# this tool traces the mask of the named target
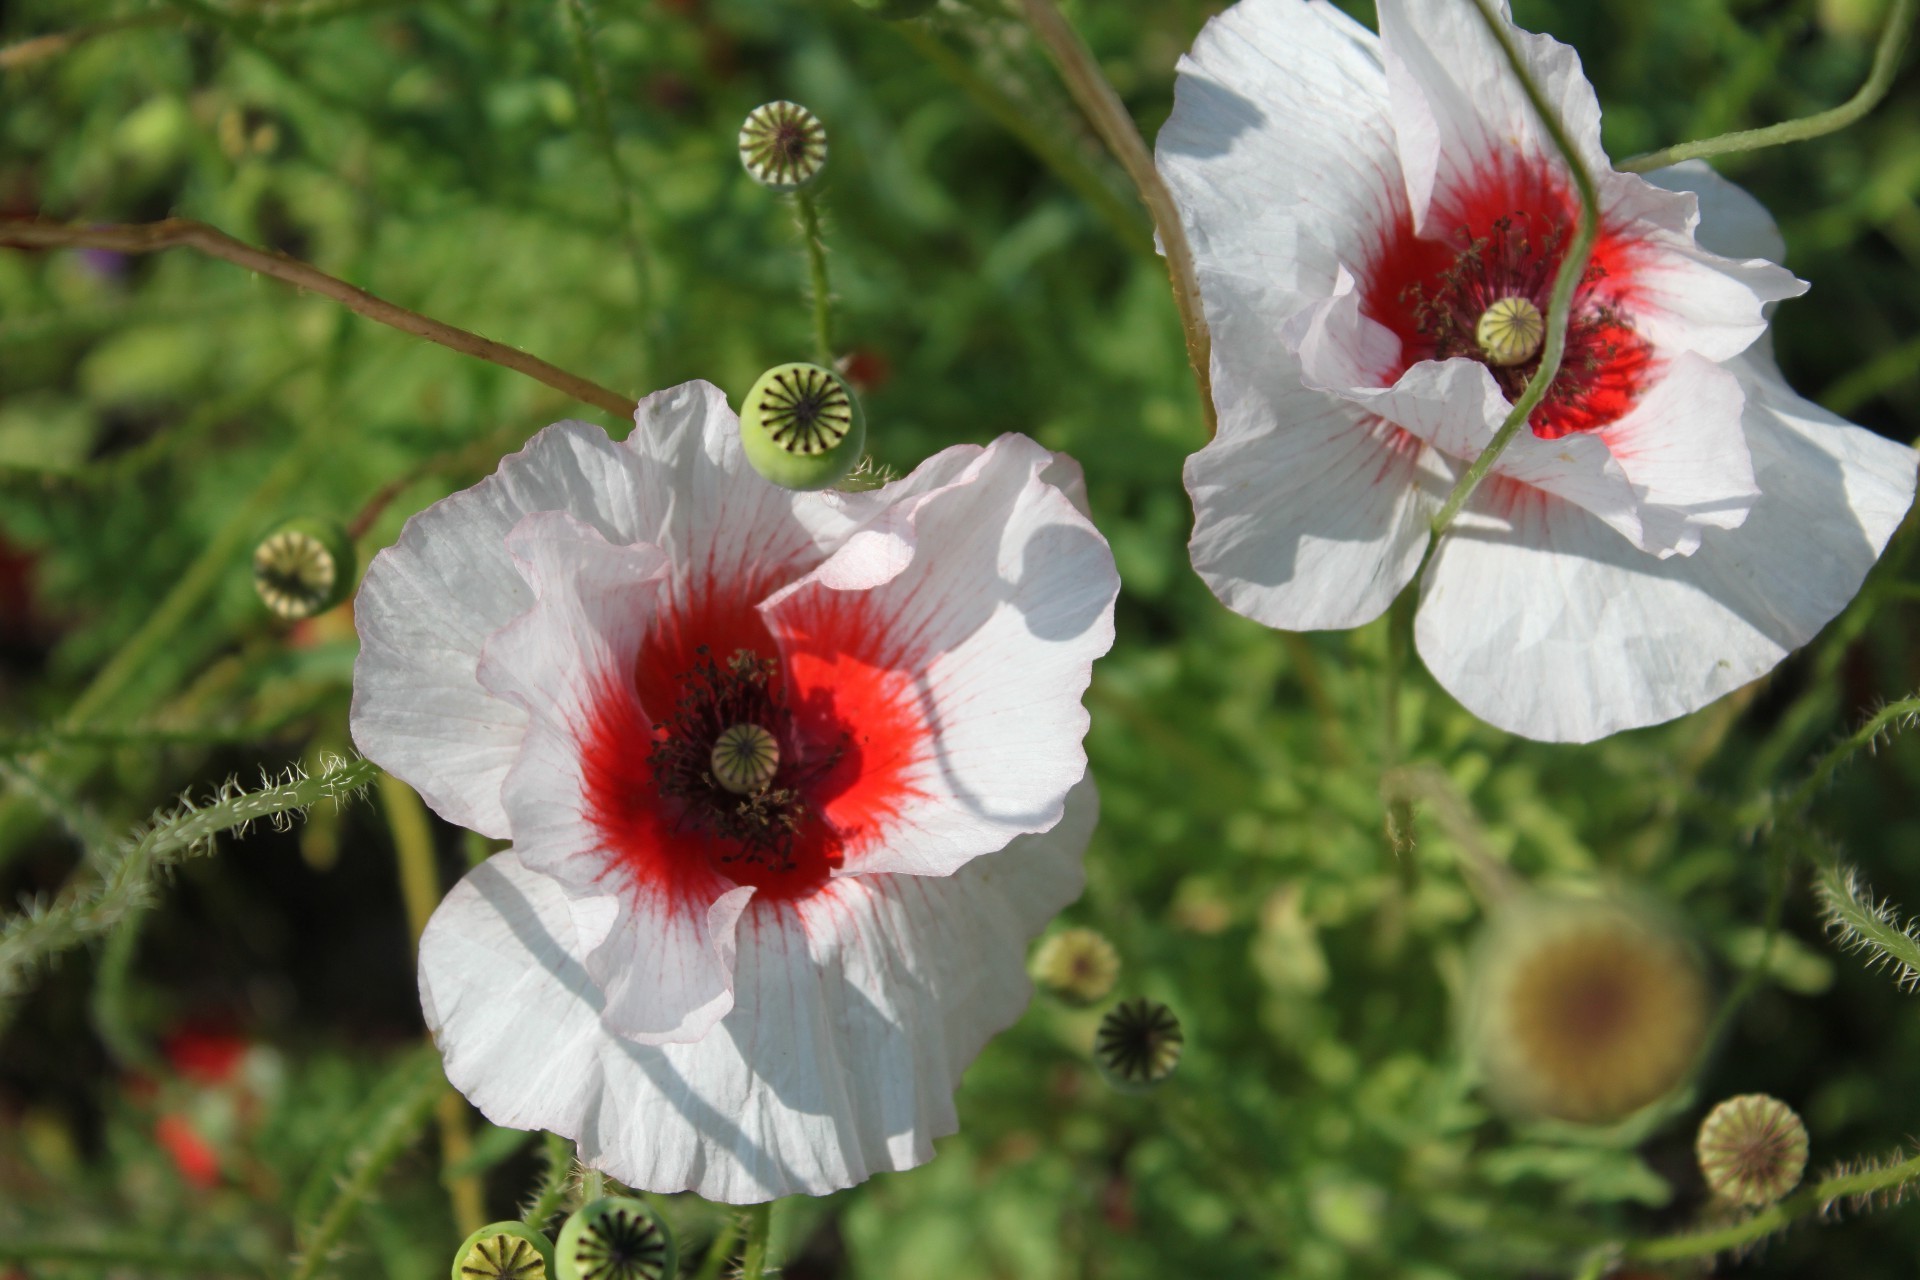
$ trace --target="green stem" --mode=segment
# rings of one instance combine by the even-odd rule
[[[393,1073],[400,1079],[393,1103],[381,1110],[345,1160],[345,1180],[303,1244],[291,1271],[291,1280],[311,1280],[323,1271],[336,1245],[386,1170],[418,1136],[446,1088],[436,1053],[427,1045],[410,1054]]]
[[[739,1215],[730,1215],[714,1239],[692,1280],[717,1280],[740,1238],[743,1224]]]
[[[793,193],[793,199],[808,259],[812,308],[813,336],[816,363],[831,369],[833,362],[833,348],[831,328],[831,297],[826,250],[821,230],[817,207],[809,191],[801,190]]]
[[[605,1176],[602,1171],[589,1167],[583,1168],[581,1182],[582,1204],[590,1203],[605,1196]]]
[[[1829,1177],[1739,1222],[1712,1229],[1684,1232],[1626,1243],[1622,1251],[1624,1258],[1654,1262],[1711,1256],[1757,1242],[1799,1218],[1821,1210],[1838,1199],[1865,1197],[1899,1188],[1920,1178],[1920,1155],[1888,1167]]]
[[[1622,172],[1645,173],[1687,160],[1749,151],[1811,139],[1848,127],[1872,110],[1888,94],[1916,12],[1916,0],[1894,0],[1877,44],[1868,77],[1857,92],[1843,104],[1816,114],[1760,128],[1737,131],[1706,139],[1683,143],[1627,160],[1618,166]]]
[[[1395,598],[1388,612],[1387,653],[1382,701],[1383,716],[1381,756],[1383,779],[1393,773],[1402,758],[1401,730],[1402,712],[1401,691],[1411,645],[1413,625],[1417,601],[1417,587],[1408,587]],[[1405,863],[1413,849],[1413,817],[1410,799],[1402,793],[1388,796],[1386,823],[1390,845],[1397,859]]]
[[[1445,532],[1552,386],[1563,359],[1573,294],[1583,275],[1597,235],[1600,214],[1593,180],[1561,124],[1531,76],[1504,23],[1489,6],[1488,0],[1473,0],[1489,32],[1499,44],[1524,92],[1567,166],[1578,193],[1581,209],[1576,229],[1553,283],[1539,366],[1488,446],[1473,460],[1444,503],[1432,526],[1436,540]]]
[[[746,1207],[746,1245],[739,1280],[762,1280],[767,1274],[771,1242],[772,1201]]]
[[[1808,775],[1779,805],[1776,812],[1783,815],[1796,814],[1808,804],[1817,792],[1829,782],[1838,769],[1860,751],[1872,745],[1883,733],[1903,721],[1911,722],[1920,717],[1920,697],[1909,697],[1883,707],[1847,738],[1827,752]]]
[[[571,1142],[560,1134],[548,1133],[544,1137],[543,1152],[546,1163],[546,1170],[537,1193],[523,1215],[523,1222],[536,1230],[545,1231],[547,1224],[562,1208],[571,1177],[573,1165],[573,1147]]]
[[[1078,153],[1044,126],[1041,114],[1022,107],[920,23],[888,23],[887,27],[898,35],[1056,175],[1087,203],[1122,243],[1133,252],[1151,256],[1155,251],[1153,237],[1138,215]]]
[[[1875,900],[1870,889],[1852,872],[1827,857],[1818,867],[1815,890],[1829,935],[1844,950],[1868,953],[1870,967],[1892,966],[1901,989],[1911,990],[1920,983],[1920,941],[1914,924],[1902,922],[1896,909],[1886,900]]]
[[[1100,70],[1091,52],[1051,0],[1021,0],[1029,24],[1048,52],[1074,100],[1128,176],[1152,219],[1164,254],[1209,437],[1217,431],[1217,417],[1211,390],[1210,367],[1211,341],[1200,294],[1195,264],[1176,202],[1154,165],[1153,157],[1130,114]]]

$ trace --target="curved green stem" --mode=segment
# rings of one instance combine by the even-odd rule
[[[1173,196],[1158,173],[1152,155],[1133,120],[1099,68],[1091,52],[1051,0],[1021,0],[1029,24],[1048,51],[1074,99],[1127,174],[1153,220],[1164,254],[1209,437],[1217,431],[1217,417],[1211,390],[1210,365],[1211,340],[1202,305],[1195,264]]]
[[[771,1226],[773,1203],[769,1202],[747,1207],[746,1214],[746,1247],[741,1269],[739,1273],[741,1280],[763,1280],[767,1272],[771,1245]]]
[[[1786,796],[1775,811],[1786,816],[1800,811],[1844,764],[1860,751],[1870,746],[1892,727],[1898,725],[1902,728],[1920,718],[1920,695],[1896,701],[1882,708],[1845,739],[1827,752],[1805,779]]]
[[[1920,1156],[1914,1156],[1895,1165],[1829,1177],[1743,1220],[1713,1229],[1690,1231],[1626,1243],[1621,1253],[1625,1258],[1653,1262],[1707,1257],[1757,1242],[1799,1218],[1824,1209],[1837,1200],[1892,1191],[1920,1178]]]
[[[1502,20],[1489,7],[1488,0],[1473,0],[1487,28],[1502,49],[1514,73],[1571,174],[1582,207],[1576,229],[1555,278],[1546,319],[1546,331],[1538,368],[1489,444],[1468,466],[1432,523],[1435,540],[1444,533],[1546,395],[1558,373],[1564,354],[1573,293],[1584,274],[1597,234],[1599,214],[1595,185],[1562,125],[1530,75]]]
[[[816,362],[824,367],[832,368],[833,350],[831,330],[831,297],[825,246],[816,205],[809,193],[803,189],[792,194],[808,259],[813,320],[813,334]]]
[[[1888,93],[1915,16],[1917,0],[1894,0],[1877,44],[1867,80],[1853,96],[1839,106],[1798,119],[1679,144],[1627,160],[1618,166],[1622,172],[1644,173],[1687,160],[1748,151],[1807,140],[1848,127],[1872,110]]]

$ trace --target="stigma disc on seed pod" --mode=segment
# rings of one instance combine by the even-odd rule
[[[777,485],[794,490],[819,490],[836,484],[850,472],[863,453],[866,436],[864,416],[849,386],[837,373],[812,363],[789,363],[765,371],[745,396],[740,413],[741,438],[748,461],[760,475]]]
[[[1102,1075],[1113,1088],[1123,1093],[1146,1093],[1167,1079],[1178,1065],[1184,1046],[1184,1034],[1178,1019],[1167,1005],[1141,997],[1120,1002],[1102,1018],[1096,1037],[1094,1058]]]
[[[665,1223],[646,1202],[632,1197],[604,1197],[585,1205],[566,1220],[555,1247],[556,1269],[559,1280],[666,1280],[676,1274],[678,1258],[676,1242]]]
[[[518,1220],[490,1223],[469,1235],[456,1252],[451,1271],[451,1280],[548,1280],[555,1275],[554,1246],[545,1235]]]
[[[782,100],[761,105],[748,114],[739,132],[738,145],[743,165],[752,179],[775,192],[795,192],[814,183],[826,166],[828,150],[826,128],[815,114],[798,103]]]
[[[329,521],[299,518],[277,527],[257,544],[252,559],[253,585],[265,605],[277,616],[288,621],[299,621],[330,608],[345,598],[353,583],[355,561],[352,543],[341,527]]]

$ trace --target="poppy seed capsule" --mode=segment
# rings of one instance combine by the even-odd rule
[[[1491,365],[1506,367],[1518,365],[1530,360],[1540,352],[1545,337],[1545,320],[1539,308],[1528,298],[1515,295],[1499,298],[1482,313],[1475,326],[1475,341]]]
[[[1105,998],[1112,990],[1120,969],[1120,958],[1111,943],[1094,929],[1076,927],[1062,930],[1049,938],[1035,951],[1030,968],[1031,976],[1040,988],[1065,1003],[1079,1007],[1089,1006]]]
[[[1696,1152],[1702,1174],[1715,1195],[1734,1204],[1758,1207],[1782,1198],[1800,1182],[1808,1155],[1808,1136],[1800,1117],[1783,1102],[1764,1094],[1748,1094],[1726,1099],[1713,1108],[1701,1125],[1696,1142]]]
[[[1179,1063],[1185,1038],[1178,1020],[1167,1005],[1137,997],[1117,1004],[1101,1021],[1095,1042],[1095,1058],[1103,1076],[1114,1089],[1127,1093],[1146,1093],[1169,1077]]]
[[[741,437],[747,460],[760,475],[776,485],[793,490],[820,490],[834,485],[850,472],[864,450],[866,435],[864,416],[849,387],[836,373],[817,365],[797,362],[774,367],[762,374],[746,395],[740,414]]]
[[[585,1205],[568,1218],[562,1229],[555,1250],[559,1280],[662,1280],[675,1274],[678,1260],[676,1244],[665,1223],[645,1201],[627,1197],[604,1197]]]
[[[316,519],[297,519],[277,527],[257,544],[252,559],[253,583],[261,599],[276,616],[289,621],[298,621],[323,611],[341,602],[352,586],[355,564],[352,542],[338,524]]]
[[[824,169],[828,153],[826,129],[817,116],[802,105],[784,100],[760,105],[745,118],[738,137],[738,147],[745,170],[757,182],[775,192],[790,193],[812,185]]]
[[[747,795],[766,790],[779,769],[780,755],[777,741],[770,731],[756,723],[746,722],[727,727],[716,740],[709,757],[714,780],[730,793]]]
[[[489,1224],[472,1233],[456,1252],[451,1271],[451,1280],[547,1280],[554,1275],[554,1246],[545,1235],[518,1221],[503,1221]]]

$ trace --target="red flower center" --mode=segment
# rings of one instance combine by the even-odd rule
[[[914,791],[909,778],[930,737],[910,675],[870,656],[885,649],[884,639],[857,605],[824,607],[791,619],[779,646],[750,604],[751,590],[731,601],[704,601],[664,618],[642,646],[630,688],[603,688],[582,743],[587,810],[610,855],[611,868],[678,903],[703,904],[732,883],[754,885],[765,897],[790,898],[814,892],[850,857],[878,838],[884,823]],[[729,745],[743,734],[753,739],[769,772],[729,767]]]
[[[1551,292],[1573,225],[1573,203],[1543,178],[1497,173],[1474,189],[1435,206],[1432,224],[1453,229],[1441,239],[1417,239],[1405,217],[1388,233],[1369,271],[1361,305],[1368,316],[1393,331],[1401,340],[1400,364],[1389,383],[1418,361],[1466,357],[1485,363],[1509,402],[1517,400],[1539,367],[1539,343],[1525,341],[1527,323],[1548,313]],[[1647,382],[1653,353],[1621,309],[1627,247],[1603,229],[1587,268],[1574,293],[1562,363],[1543,401],[1529,417],[1533,433],[1544,440],[1603,428],[1629,411]]]

